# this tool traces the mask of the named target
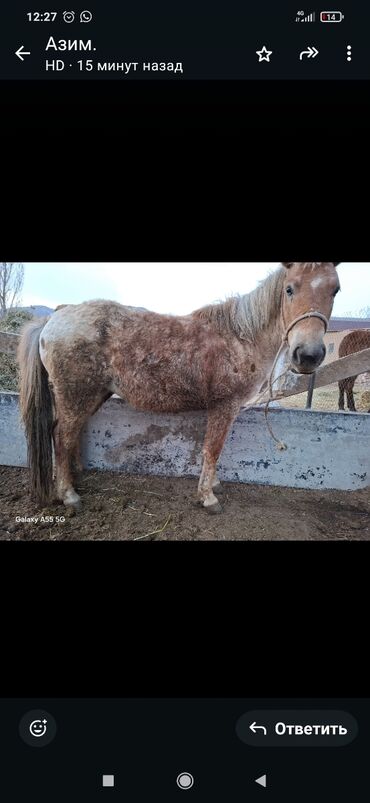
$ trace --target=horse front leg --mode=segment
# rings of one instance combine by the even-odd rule
[[[226,439],[229,430],[240,408],[240,402],[234,400],[221,403],[209,409],[206,433],[203,448],[203,465],[198,487],[198,498],[201,503],[208,513],[218,513],[223,510],[214,492],[220,485],[216,475],[216,465]]]
[[[347,401],[348,409],[353,412],[356,412],[356,410],[354,398],[354,385],[355,383],[351,381],[348,386],[347,391]]]
[[[344,411],[345,407],[345,383],[341,381],[337,384],[339,384],[339,410]]]
[[[212,489],[214,493],[223,493],[223,487],[217,475],[217,470],[216,470],[213,482],[212,483]]]

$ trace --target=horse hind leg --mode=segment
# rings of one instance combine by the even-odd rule
[[[69,415],[67,418],[59,414],[58,420],[54,430],[54,443],[56,484],[57,498],[64,503],[64,505],[78,508],[82,505],[80,498],[73,486],[73,476],[75,469],[75,461],[79,437],[85,418],[82,421],[80,417],[73,418]]]
[[[57,416],[57,422],[54,429],[54,442],[56,485],[57,495],[64,505],[74,507],[78,510],[81,506],[81,500],[75,489],[73,476],[77,468],[82,468],[79,451],[79,442],[82,429],[89,416],[93,414],[110,394],[104,393],[95,394],[87,403],[85,398],[82,411],[78,402],[73,406],[66,403],[61,395],[55,397],[55,401]]]
[[[348,384],[347,391],[347,401],[348,409],[353,412],[356,412],[356,408],[354,398],[354,387],[355,381],[350,381],[352,382]]]
[[[355,404],[353,391],[351,391],[347,394],[348,404],[348,409],[353,412],[356,412],[356,408]]]
[[[339,384],[339,401],[338,406],[339,410],[344,411],[345,407],[345,383],[341,381],[337,384]]]
[[[201,503],[208,513],[218,513],[222,511],[221,506],[214,492],[220,485],[216,475],[216,464],[223,448],[228,431],[240,408],[240,402],[230,402],[221,404],[209,410],[207,426],[203,450],[203,465],[198,487],[198,498]]]

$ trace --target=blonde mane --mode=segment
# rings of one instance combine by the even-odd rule
[[[285,269],[280,267],[259,284],[256,289],[245,295],[232,297],[223,302],[206,306],[192,313],[196,317],[214,323],[220,332],[230,331],[240,339],[254,341],[260,332],[276,321],[280,313],[283,284]]]

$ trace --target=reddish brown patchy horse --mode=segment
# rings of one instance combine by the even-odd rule
[[[258,393],[269,375],[284,334],[291,363],[297,372],[310,374],[319,366],[326,354],[323,338],[339,284],[335,263],[284,263],[251,293],[200,309],[186,316],[179,317],[135,310],[110,301],[98,300],[62,307],[48,319],[28,324],[21,339],[19,354],[21,373],[20,403],[28,444],[32,493],[43,503],[49,501],[52,493],[52,439],[54,444],[57,497],[67,505],[79,506],[80,500],[73,486],[72,472],[79,464],[79,436],[86,421],[113,393],[117,394],[138,410],[166,412],[207,409],[208,421],[203,450],[203,465],[198,488],[199,501],[212,513],[221,509],[213,490],[217,489],[216,465],[229,430],[241,407]]]
[[[370,329],[365,330],[358,330],[351,332],[343,338],[340,344],[338,352],[340,358],[370,347]],[[347,406],[350,411],[356,412],[354,397],[354,385],[358,376],[355,376],[339,381],[339,410],[345,410],[345,392],[347,396]]]

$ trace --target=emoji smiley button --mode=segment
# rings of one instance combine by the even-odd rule
[[[19,725],[19,733],[23,741],[30,746],[37,747],[47,746],[55,737],[57,728],[55,720],[53,716],[44,710],[33,710],[25,714],[22,718]]]

